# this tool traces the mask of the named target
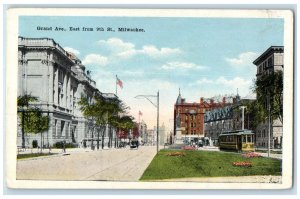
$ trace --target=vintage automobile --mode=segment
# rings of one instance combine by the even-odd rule
[[[132,140],[130,143],[130,148],[132,149],[136,148],[134,149],[138,149],[139,143],[137,140]]]

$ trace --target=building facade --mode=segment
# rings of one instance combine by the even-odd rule
[[[147,132],[147,124],[142,120],[139,124],[140,137],[138,138],[141,140],[139,140],[141,143],[146,145],[148,141]]]
[[[88,127],[86,119],[82,115],[78,103],[82,95],[86,97],[91,104],[95,95],[103,95],[96,87],[96,82],[92,80],[89,71],[85,71],[85,67],[77,57],[73,54],[64,50],[61,46],[52,39],[48,38],[30,38],[18,37],[18,96],[29,94],[38,97],[38,101],[34,105],[39,107],[44,113],[48,115],[50,119],[49,128],[47,131],[40,134],[26,134],[25,139],[25,145],[31,147],[33,140],[37,140],[40,146],[44,147],[51,146],[57,142],[64,141],[67,143],[75,143],[82,146],[84,141],[86,146],[90,145],[93,135]],[[22,131],[19,124],[18,133],[17,145],[21,147],[22,137]]]
[[[240,99],[239,94],[233,98],[232,102],[225,106],[220,108],[213,108],[208,111],[206,111],[204,120],[205,122],[205,136],[211,140],[213,145],[218,145],[218,141],[219,135],[223,132],[246,129],[253,130],[253,117],[250,113],[246,113],[247,108],[245,105],[249,102],[254,100],[252,99]]]
[[[160,146],[164,146],[167,141],[166,138],[166,128],[164,124],[164,122],[159,128],[159,144]]]
[[[188,103],[181,95],[180,90],[176,102],[174,106],[174,129],[175,141],[179,139],[189,142],[196,139],[202,138],[205,136],[204,131],[204,118],[205,112],[214,108],[227,106],[228,102],[224,98],[222,102],[216,102],[213,98],[207,99],[201,98],[199,103],[196,102],[192,103]]]
[[[258,79],[265,75],[273,73],[279,71],[283,71],[284,65],[284,46],[271,46],[252,63],[255,64],[257,68],[257,72],[256,76]],[[277,118],[273,118],[271,124],[270,135],[271,133],[270,140],[270,148],[281,148],[282,146],[283,132],[283,128],[282,130],[283,125],[281,121]],[[268,138],[269,125],[267,119],[266,121],[259,124],[256,129],[256,147],[263,148],[267,148],[269,137]]]

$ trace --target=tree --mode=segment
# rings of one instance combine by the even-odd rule
[[[117,129],[118,134],[117,135],[119,139],[124,139],[128,137],[130,129],[133,129],[134,127],[134,122],[133,120],[134,118],[128,115],[124,115],[120,117],[116,120],[115,127],[116,125]]]
[[[90,129],[92,134],[91,143],[91,149],[93,150],[94,148],[93,143],[94,135],[94,131],[97,129],[98,134],[97,147],[99,150],[99,128],[103,128],[103,125],[105,125],[104,116],[104,112],[102,107],[106,106],[105,105],[103,100],[100,99],[103,99],[99,97],[95,97],[95,102],[93,103],[89,103],[88,98],[83,96],[82,96],[79,102],[80,108],[84,116],[87,120],[89,131]]]
[[[28,133],[35,133],[33,134],[41,133],[49,129],[49,117],[43,115],[43,111],[34,105],[33,103],[38,101],[38,98],[34,96],[27,94],[18,97],[17,102],[18,110],[18,114],[21,120],[22,136],[22,148],[25,148],[25,134]],[[42,148],[42,144],[41,142],[41,146]]]
[[[257,95],[257,98],[255,108],[258,112],[256,118],[259,122],[263,122],[268,116],[268,107],[270,104],[271,113],[271,117],[276,119],[278,118],[281,122],[282,124],[283,120],[283,73],[282,71],[278,71],[268,74],[264,75],[259,78],[255,81],[255,84],[254,89]]]
[[[82,96],[79,105],[82,107],[80,108],[83,113],[83,114],[88,121],[89,125],[89,127],[92,131],[92,146],[93,144],[93,139],[94,131],[97,130],[98,139],[97,140],[97,149],[99,149],[99,145],[100,133],[102,134],[102,148],[104,148],[104,138],[105,126],[109,124],[109,140],[108,144],[110,148],[112,145],[112,127],[116,127],[118,126],[119,118],[119,114],[124,113],[127,108],[118,98],[106,98],[102,96],[98,96],[94,97],[94,101],[93,103],[89,103],[87,98]]]

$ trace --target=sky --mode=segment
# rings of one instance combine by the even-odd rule
[[[21,16],[19,20],[19,36],[37,38],[45,37],[52,38],[66,50],[74,53],[91,72],[92,79],[96,81],[97,88],[102,92],[116,93],[116,74],[123,83],[123,89],[118,88],[118,97],[126,103],[130,108],[129,112],[138,120],[138,112],[142,112],[141,120],[145,121],[149,129],[156,125],[156,108],[145,99],[135,99],[136,95],[156,95],[158,90],[160,94],[160,124],[164,124],[168,130],[172,130],[174,105],[180,88],[182,97],[188,102],[199,102],[201,97],[208,98],[220,95],[234,95],[238,92],[241,98],[252,94],[251,89],[256,72],[256,66],[251,63],[269,47],[273,45],[279,46],[283,45],[284,23],[283,19],[237,18],[205,18],[163,17],[80,17],[72,16],[66,17],[59,16],[55,17],[43,16]],[[119,32],[117,28],[142,28],[144,32]],[[52,27],[52,31],[40,30],[36,27]],[[54,31],[55,27],[61,27],[66,31]],[[93,31],[83,31],[83,27],[93,28]],[[79,28],[81,31],[70,31],[70,27]],[[97,31],[97,28],[104,28],[105,31]],[[115,31],[106,31],[110,28]]]

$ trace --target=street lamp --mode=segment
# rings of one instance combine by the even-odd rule
[[[157,95],[138,95],[134,97],[138,99],[144,98],[148,100],[153,106],[157,108],[157,154],[159,150],[159,92],[158,90]],[[156,103],[151,100],[151,98],[157,98],[157,102]]]

